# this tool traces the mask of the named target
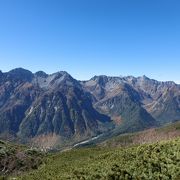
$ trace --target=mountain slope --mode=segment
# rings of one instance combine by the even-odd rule
[[[114,114],[110,116],[115,116],[115,122],[116,120],[116,116],[117,112],[119,113],[118,117],[120,117],[119,120],[120,121],[123,119],[122,114],[122,108],[123,112],[128,111],[128,106],[135,102],[137,107],[141,108],[144,113],[142,114],[148,114],[147,116],[151,116],[160,125],[171,122],[175,121],[180,118],[180,85],[178,85],[173,82],[161,82],[147,78],[146,76],[136,78],[132,76],[122,77],[96,76],[90,80],[82,82],[83,86],[85,90],[92,94],[93,98],[94,106],[95,107],[102,112]],[[121,97],[125,98],[125,97],[129,97],[129,101],[121,100]],[[135,111],[131,111],[130,113],[126,114],[124,119],[127,119],[128,115]],[[141,114],[137,119],[140,119]],[[145,115],[142,119],[145,119]],[[118,105],[119,101],[121,104]]]
[[[136,145],[159,142],[160,141],[174,139],[180,137],[180,121],[177,121],[177,122],[166,124],[165,126],[156,128],[152,128],[146,129],[142,131],[131,133],[126,133],[118,135],[116,134],[112,131],[110,133],[106,133],[102,135],[87,142],[84,142],[76,144],[75,148],[80,147],[90,147],[94,146],[103,147],[113,148],[118,147],[128,147]]]
[[[178,85],[173,82],[159,82],[155,80],[150,79],[145,76],[137,78],[126,78],[126,81],[135,89],[139,92],[142,96],[141,102],[144,108],[161,124],[167,123],[169,122],[176,121],[180,116],[180,85]]]
[[[39,72],[35,74],[23,69],[16,69],[1,75],[0,94],[0,133],[5,135],[10,134],[18,137],[21,141],[26,142],[33,139],[34,141],[38,137],[39,144],[41,141],[41,135],[48,136],[46,137],[57,136],[55,144],[61,144],[66,140],[70,142],[82,140],[99,134],[109,129],[108,123],[111,123],[110,118],[97,112],[92,106],[91,101],[87,94],[83,90],[79,82],[74,79],[66,72],[59,72],[51,75],[47,75],[43,72]],[[49,141],[51,141],[50,137]]]
[[[167,140],[174,139],[180,137],[180,121],[177,122],[169,124],[160,128],[153,128],[135,133],[128,133],[110,138],[102,142],[101,143],[99,138],[99,142],[96,142],[94,141],[94,144],[96,144],[101,147],[128,147],[133,145],[137,145],[151,143],[159,142],[163,140]],[[90,143],[92,143],[91,146],[93,143],[93,142]],[[88,145],[87,143],[86,146]]]
[[[151,127],[156,125],[156,121],[155,120],[142,106],[140,101],[140,97],[139,93],[135,90],[128,84],[118,78],[107,77],[105,76],[101,76],[99,77],[95,77],[89,81],[83,84],[85,89],[91,93],[94,98],[93,100],[94,104],[94,106],[98,111],[107,115],[110,115],[112,119],[113,119],[117,126],[115,130],[117,133],[132,132],[145,129],[146,128]]]
[[[123,133],[139,131],[171,122],[173,122],[180,118],[180,86],[172,82],[159,82],[148,78],[144,76],[136,78],[131,76],[125,77],[96,76],[88,81],[77,81],[66,72],[62,71],[49,75],[42,71],[35,73],[19,68],[5,73],[0,72],[0,137],[6,139],[15,139],[20,142],[33,144],[31,146],[39,146],[42,148],[47,148],[67,146],[104,134],[118,135]]]
[[[16,179],[34,180],[43,179],[57,179],[61,180],[70,179],[132,179],[171,179],[178,180],[180,177],[180,166],[179,159],[180,143],[180,139],[178,138],[174,140],[160,142],[156,143],[137,146],[126,148],[113,148],[113,149],[105,147],[101,148],[83,148],[55,154],[51,155],[45,165],[36,170],[21,176]]]

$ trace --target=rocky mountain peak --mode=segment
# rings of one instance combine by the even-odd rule
[[[0,78],[3,74],[3,73],[0,69]]]
[[[44,78],[47,78],[48,77],[48,73],[47,75],[46,73],[42,71],[39,71],[35,73],[35,77],[36,76]]]
[[[11,79],[21,80],[26,81],[31,81],[33,77],[33,73],[31,71],[21,68],[18,68],[14,69],[6,73],[4,73],[6,77],[6,78]]]
[[[108,82],[108,76],[102,75],[98,76],[94,76],[91,80],[96,82],[98,84],[103,85]]]
[[[140,78],[145,80],[149,80],[149,78],[145,75],[141,76]]]
[[[58,85],[56,86],[63,85],[74,86],[79,85],[79,82],[76,80],[69,74],[65,71],[60,71],[58,72],[53,74],[49,76],[51,79],[51,85]]]
[[[36,73],[35,72],[35,76],[33,80],[33,83],[44,89],[57,89],[61,87],[72,86],[79,86],[80,83],[76,80],[70,75],[66,72],[65,71],[61,71],[48,75],[45,73],[41,71],[40,71]]]
[[[14,69],[9,71],[8,73],[13,74],[32,74],[32,72],[23,68],[16,68]]]

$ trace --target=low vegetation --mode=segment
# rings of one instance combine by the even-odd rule
[[[106,180],[131,179],[138,179],[136,180],[145,179],[167,179],[180,180],[180,138],[177,138],[173,140],[159,142],[155,143],[131,147],[121,148],[104,148],[100,147],[92,148],[83,148],[60,153],[54,154],[49,156],[46,164],[42,165],[39,169],[31,172],[18,178],[18,179],[29,180],[33,179],[36,180],[42,180],[50,179],[57,180],[72,179],[99,179]]]
[[[176,122],[176,123],[168,125],[164,127],[156,129],[151,129],[136,133],[117,136],[118,137],[113,137],[106,141],[97,144],[93,144],[75,149],[70,148],[63,152],[43,153],[33,149],[28,148],[27,146],[14,144],[0,141],[0,179],[5,179],[36,180],[44,180],[87,179],[100,179],[105,180],[132,179],[143,180],[150,179],[154,180],[159,179],[167,179],[180,180],[180,122]]]
[[[101,146],[114,147],[127,147],[135,145],[139,145],[144,144],[158,142],[164,140],[168,140],[180,137],[180,121],[173,123],[171,123],[163,127],[157,128],[153,128],[145,130],[140,132],[134,133],[125,134],[113,137],[106,140],[101,143],[97,143]]]
[[[42,153],[39,152],[35,150],[28,149],[27,147],[20,145],[11,144],[3,141],[0,141],[0,179],[2,179],[9,176],[13,174],[17,176],[18,175],[22,173],[33,169],[37,169],[40,165],[42,163],[43,157]]]

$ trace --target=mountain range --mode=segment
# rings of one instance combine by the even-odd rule
[[[7,140],[16,140],[25,143],[29,143],[33,146],[37,146],[49,148],[54,147],[61,147],[71,145],[101,135],[109,133],[116,135],[143,130],[153,127],[162,126],[168,123],[177,121],[180,117],[180,85],[173,82],[161,82],[150,79],[146,76],[138,77],[137,78],[132,76],[122,77],[96,76],[87,81],[78,81],[66,72],[62,71],[49,75],[42,71],[34,73],[21,68],[17,68],[5,73],[0,71],[0,137]]]

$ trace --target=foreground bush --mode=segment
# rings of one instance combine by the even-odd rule
[[[139,180],[150,179],[154,180],[159,179],[167,179],[180,180],[180,138],[169,141],[146,145],[128,148],[111,149],[103,148],[92,148],[86,149],[72,150],[67,152],[59,153],[55,155],[51,155],[48,160],[46,165],[41,166],[39,169],[19,178],[20,179],[35,179],[33,180],[44,179],[42,180],[49,179],[90,179],[114,180],[123,179],[135,179]]]

